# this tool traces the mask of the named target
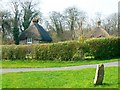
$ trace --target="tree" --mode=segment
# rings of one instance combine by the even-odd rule
[[[12,28],[13,18],[11,17],[11,13],[9,11],[3,10],[4,11],[0,11],[0,18],[1,30],[2,34],[3,44],[8,43],[8,38],[9,40],[12,39]]]
[[[1,28],[3,29],[1,29],[3,33],[3,39],[7,34],[8,36],[11,32],[11,23],[12,21],[10,12],[6,11],[0,11],[0,15],[1,21],[0,20],[1,24]]]
[[[59,36],[62,40],[62,35],[64,30],[63,25],[63,20],[64,22],[63,18],[64,19],[62,14],[61,14],[58,12],[53,11],[50,15],[51,24],[54,26],[52,27],[51,26],[48,22],[49,26],[50,27],[55,29],[52,29],[57,32],[58,38]]]
[[[32,0],[30,1],[26,0],[28,1],[21,1],[20,4],[21,8],[22,6],[23,16],[23,20],[21,28],[22,32],[23,31],[27,29],[31,21],[35,16],[40,15],[41,16],[40,12],[35,9],[35,5],[36,6],[39,4],[37,3],[32,2]],[[22,28],[23,26],[23,30]]]
[[[56,31],[53,25],[51,24],[53,23],[47,20],[45,20],[45,26],[48,31]]]
[[[14,15],[13,28],[13,35],[15,43],[17,46],[19,43],[19,24],[18,26],[19,18],[19,11],[18,6],[19,8],[19,3],[15,1],[13,1],[12,4],[14,8]]]
[[[75,7],[68,7],[70,8],[66,8],[65,11],[64,11],[67,24],[69,30],[70,30],[72,34],[71,38],[72,36],[72,39],[74,39],[76,35],[75,32],[75,30],[81,30],[82,35],[83,33],[83,29],[82,28],[84,20],[85,22],[86,17],[86,13],[83,11],[81,11]]]
[[[111,35],[118,36],[118,17],[117,13],[114,13],[110,15],[104,20],[103,24],[103,28],[104,27],[106,31],[107,29],[107,32]]]
[[[39,14],[39,11],[35,10],[35,6],[38,4],[33,3],[32,0],[30,2],[29,0],[25,1],[21,1],[17,0],[18,1],[13,0],[12,3],[12,5],[14,13],[13,28],[13,35],[15,43],[15,44],[19,44],[19,35],[22,30],[22,32],[27,29],[32,19]]]
[[[77,19],[77,17],[79,13],[77,9],[73,7],[68,7],[70,8],[65,9],[65,15],[68,26],[70,31],[74,31],[75,23]]]

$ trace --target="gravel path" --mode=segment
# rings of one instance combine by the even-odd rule
[[[97,64],[90,64],[92,65],[88,65],[74,66],[62,67],[48,68],[10,68],[4,69],[6,68],[0,69],[0,74],[2,74],[10,72],[22,72],[35,71],[52,71],[65,70],[72,70],[86,68],[96,68],[97,66]],[[105,67],[114,66],[119,66],[118,63],[120,63],[120,62],[112,62],[108,63],[103,63]]]

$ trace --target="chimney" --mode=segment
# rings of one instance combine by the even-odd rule
[[[33,24],[34,23],[38,23],[39,22],[39,18],[36,17],[32,19]]]
[[[31,21],[30,25],[28,26],[34,25],[34,24],[39,22],[39,18],[38,17],[34,17]]]
[[[101,25],[101,21],[98,21],[97,23],[97,27],[100,27]]]

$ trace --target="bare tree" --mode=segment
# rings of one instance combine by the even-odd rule
[[[64,22],[63,18],[64,19],[62,14],[61,14],[58,12],[53,11],[50,15],[51,24],[54,26],[51,28],[55,28],[53,30],[57,32],[58,37],[62,38],[62,35],[64,30],[63,25],[63,20]],[[50,27],[51,27],[50,23],[49,26]]]
[[[46,20],[43,22],[45,22],[45,26],[48,31],[56,31],[55,28],[50,21]]]
[[[3,38],[5,38],[5,37],[10,35],[12,32],[11,28],[12,22],[12,20],[11,13],[7,11],[0,11],[0,21],[1,27],[1,31],[3,34]]]
[[[107,31],[110,35],[117,36],[118,34],[118,14],[116,13],[114,13],[110,15],[104,20],[103,24],[103,28],[104,27],[106,31],[107,29]]]
[[[67,25],[69,29],[72,33],[72,37],[71,35],[72,39],[74,39],[76,35],[75,33],[75,30],[81,30],[81,34],[83,34],[83,28],[82,30],[83,24],[84,20],[85,22],[86,17],[86,13],[83,11],[81,11],[75,7],[70,7],[64,10],[66,11],[63,13],[65,13],[65,17],[67,22]]]
[[[96,18],[95,16],[96,23],[98,21],[101,21],[102,17],[102,13],[100,12],[96,12],[95,14]]]

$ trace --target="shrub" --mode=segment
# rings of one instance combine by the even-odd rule
[[[14,50],[15,46],[12,46],[12,47],[9,45],[6,45],[2,46],[2,58],[5,59],[14,59]]]
[[[86,40],[86,42],[89,48],[89,54],[93,55],[95,59],[96,58],[100,58],[98,59],[106,58],[110,58],[119,57],[120,49],[119,44],[120,46],[120,38],[112,38],[108,37],[110,38],[99,38]]]
[[[15,53],[15,59],[26,59],[26,58],[27,52],[26,54],[27,50],[27,47],[29,46],[23,45],[25,46],[21,45],[20,46],[16,46]]]
[[[62,60],[67,60],[65,61],[71,60],[73,56],[77,50],[77,46],[78,42],[74,41],[75,42],[70,42],[58,43],[53,46],[57,46],[54,48],[54,53],[55,51],[54,55],[56,53],[57,58],[56,56],[55,59]]]
[[[48,55],[48,51],[49,45],[45,44],[41,44],[43,45],[36,45],[35,50],[35,59],[44,60],[49,60]]]
[[[25,59],[26,57],[26,50],[27,46],[24,45],[24,46],[19,45],[21,46],[17,45],[19,46],[15,45],[5,45],[3,46],[2,47],[2,58],[5,59],[13,59],[11,60],[16,59]]]
[[[46,44],[41,45],[37,45],[35,49],[36,55],[36,59],[45,60],[71,60],[71,59],[76,51],[77,49],[77,44],[76,43],[78,42],[60,42],[60,43]]]
[[[86,53],[88,53],[89,49],[87,43],[85,42],[81,43],[80,41],[77,47],[77,50],[72,59],[75,60],[81,60],[85,59]]]
[[[30,45],[6,45],[2,46],[2,58],[5,59],[28,59],[26,58],[30,59],[45,60],[67,60],[65,61],[70,60],[72,60],[73,57],[76,52],[80,49],[82,49],[81,46],[83,47],[84,45],[81,44],[77,41],[71,41],[67,42],[62,42],[56,43],[46,44]]]
[[[106,58],[110,58],[119,57],[120,49],[119,44],[120,46],[120,38],[99,38],[95,39],[89,39],[82,42],[78,41],[69,41],[56,43],[46,44],[28,45],[3,45],[2,48],[2,58],[5,59],[29,59],[46,60],[67,60],[65,61],[71,60],[75,60],[84,59],[84,58],[86,54],[91,55],[95,58],[100,58],[98,59]]]

